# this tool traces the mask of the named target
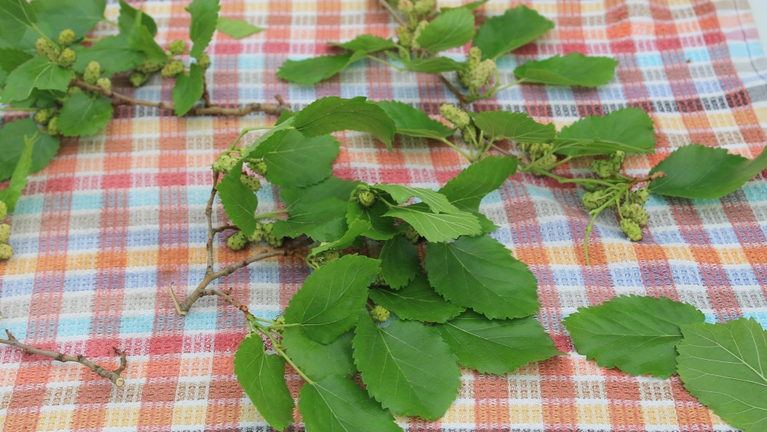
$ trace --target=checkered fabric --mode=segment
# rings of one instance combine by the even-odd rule
[[[263,431],[270,430],[240,388],[233,374],[232,357],[247,328],[242,313],[212,297],[200,300],[186,317],[177,316],[167,290],[172,282],[183,296],[200,282],[205,268],[205,204],[212,183],[208,168],[219,151],[227,147],[243,127],[272,124],[275,119],[265,116],[176,118],[170,112],[122,106],[106,130],[94,137],[64,140],[59,155],[47,169],[33,176],[12,218],[13,259],[0,265],[0,324],[29,345],[84,355],[110,368],[117,364],[112,345],[127,352],[126,386],[119,389],[79,365],[63,364],[0,346],[0,422],[3,431]],[[613,214],[602,214],[592,236],[592,266],[585,266],[582,245],[588,218],[579,201],[580,189],[519,173],[484,200],[481,210],[502,228],[492,234],[528,264],[539,280],[540,320],[566,355],[526,366],[508,376],[489,376],[465,369],[459,397],[441,421],[432,423],[404,417],[398,420],[408,431],[729,431],[734,430],[688,394],[677,377],[666,380],[628,375],[599,367],[575,352],[561,320],[579,307],[598,304],[620,294],[665,296],[696,305],[712,323],[747,315],[767,326],[767,183],[761,176],[722,200],[687,200],[652,197],[647,206],[651,219],[644,241],[632,244],[623,237]],[[620,59],[615,80],[595,90],[523,85],[507,90],[476,108],[526,111],[539,120],[564,125],[588,114],[603,114],[628,105],[645,108],[657,122],[658,154],[627,159],[628,174],[642,175],[675,147],[695,142],[754,157],[767,143],[767,65],[746,0],[538,0],[526,2],[558,25],[542,39],[498,60],[502,82],[511,82],[516,63],[576,51]],[[331,52],[324,42],[346,40],[363,33],[391,36],[397,24],[372,0],[222,1],[222,16],[245,19],[269,30],[240,41],[218,33],[209,51],[214,63],[208,74],[212,100],[228,106],[270,100],[280,94],[297,110],[318,98],[332,95],[401,100],[436,114],[440,103],[455,99],[435,76],[400,73],[376,62],[359,62],[339,76],[313,87],[287,84],[274,75],[281,62]],[[454,150],[421,140],[397,138],[392,152],[366,134],[339,133],[344,148],[335,165],[336,175],[371,182],[390,182],[437,188],[467,165]],[[299,259],[283,258],[256,264],[219,282],[261,317],[276,317],[310,272]],[[187,38],[186,0],[142,3],[158,21],[160,43]],[[169,100],[172,81],[155,79],[138,91],[115,86],[141,99]],[[248,252],[230,252],[219,237],[215,254],[218,265],[244,258]],[[274,189],[265,186],[258,194],[264,212],[279,207]],[[480,11],[493,16],[520,2],[492,0]],[[295,395],[302,384],[294,373],[288,382]],[[96,38],[114,31],[104,23],[94,33]],[[586,172],[586,163],[577,163],[563,171]],[[218,205],[214,216],[220,224],[226,217]],[[108,16],[117,16],[117,4],[110,2]],[[461,59],[465,50],[452,50],[447,55]]]

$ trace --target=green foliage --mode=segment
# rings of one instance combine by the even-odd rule
[[[392,207],[383,215],[390,217],[399,218],[411,225],[420,235],[424,237],[430,242],[441,242],[457,238],[461,236],[466,236],[477,235],[481,233],[482,228],[477,217],[470,213],[461,211],[453,213],[446,213],[436,214],[428,211],[422,206],[416,204],[414,205],[399,207]]]
[[[302,200],[288,207],[289,215],[288,219],[275,222],[274,233],[280,237],[297,237],[304,234],[316,241],[333,241],[342,237],[347,230],[346,217],[347,201],[334,198]]]
[[[34,89],[43,90],[52,90],[64,92],[68,89],[69,83],[73,75],[71,70],[65,69],[49,61],[44,57],[34,57],[19,66],[9,74],[6,83],[5,90],[3,94],[3,102],[6,103],[17,101],[23,101],[29,97]]]
[[[425,322],[443,323],[461,314],[466,309],[449,302],[435,292],[429,283],[425,275],[419,274],[402,289],[392,289],[385,287],[378,287],[370,290],[369,296],[373,301],[397,314],[398,317],[407,320],[413,320]],[[382,267],[385,262],[382,258]]]
[[[497,189],[511,176],[516,172],[517,164],[517,158],[498,156],[490,156],[469,166],[448,182],[439,190],[454,206],[466,211],[478,211],[482,199],[488,194]]]
[[[462,71],[466,69],[466,64],[447,57],[433,57],[431,58],[415,59],[408,61],[405,65],[405,70],[414,72],[418,72],[430,74],[437,74],[445,72],[458,71]]]
[[[120,12],[118,22],[121,32],[128,33],[137,25],[136,21],[140,25],[146,26],[151,35],[154,36],[157,34],[157,26],[152,17],[145,13],[141,13],[124,0],[119,0],[120,8]]]
[[[722,324],[710,324],[698,323],[682,326],[684,338],[677,348],[679,353],[678,364],[678,371],[686,389],[700,401],[729,423],[748,432],[764,431],[767,425],[767,377],[764,373],[767,369],[767,333],[756,320],[743,318]]]
[[[648,188],[650,192],[661,195],[700,199],[714,199],[722,197],[738,189],[748,180],[767,168],[767,152],[763,151],[760,155],[753,159],[748,159],[738,155],[728,153],[727,149],[707,147],[697,144],[691,144],[679,148],[664,159],[649,172],[652,174],[663,172],[666,176],[653,181]]]
[[[38,172],[47,166],[59,150],[60,143],[58,138],[47,134],[41,133],[33,120],[29,118],[7,123],[0,131],[0,142],[3,150],[0,154],[0,181],[10,179],[27,147],[25,143],[25,137],[34,137],[34,151],[31,158],[30,173]]]
[[[121,35],[108,36],[100,40],[88,48],[76,45],[77,59],[73,68],[79,73],[83,73],[87,65],[92,61],[98,62],[103,69],[104,75],[110,76],[117,73],[132,70],[139,66],[142,62],[145,56],[143,52],[132,49],[128,43],[128,39],[126,34],[119,34]]]
[[[239,162],[232,168],[230,172],[223,177],[217,186],[218,193],[225,211],[230,221],[240,229],[246,237],[253,235],[257,226],[257,222],[255,218],[255,212],[258,206],[258,200],[255,193],[240,181],[240,177],[242,170],[242,162]]]
[[[350,51],[364,53],[371,53],[396,48],[396,46],[391,39],[385,39],[374,35],[362,34],[350,41],[341,43],[335,42],[329,42],[330,45],[336,46]]]
[[[491,320],[484,316],[471,311],[467,311],[456,318],[436,327],[446,342],[457,355],[460,364],[477,370],[484,373],[502,374],[509,373],[530,362],[545,360],[561,353],[554,347],[553,340],[547,335],[539,322],[532,316],[510,320]]]
[[[406,203],[411,197],[415,197],[419,199],[430,208],[433,213],[455,213],[460,210],[450,203],[446,197],[442,194],[428,189],[391,184],[378,184],[373,187],[389,194],[394,201],[399,204]]]
[[[313,248],[308,258],[309,259],[315,258],[324,252],[333,249],[339,250],[344,249],[354,244],[357,239],[368,231],[371,227],[369,222],[361,220],[353,220],[348,224],[348,228],[342,237],[334,241],[320,244],[320,246]]]
[[[145,56],[145,60],[159,64],[163,64],[167,61],[168,56],[155,40],[153,35],[148,27],[143,24],[143,20],[137,18],[134,23],[133,27],[126,31],[128,47],[135,51],[142,52]],[[137,16],[144,16],[140,10]]]
[[[350,376],[357,372],[352,356],[352,347],[353,331],[349,331],[327,344],[321,344],[309,337],[304,329],[300,327],[285,327],[283,334],[283,344],[289,357],[313,380],[321,380],[332,375]]]
[[[435,420],[443,416],[456,396],[460,385],[461,372],[449,347],[441,338],[437,331],[416,322],[394,320],[385,327],[379,327],[370,318],[362,317],[356,328],[353,342],[354,352],[354,359],[369,393],[385,407],[398,415],[416,415],[429,420]]]
[[[396,130],[395,124],[382,109],[374,103],[370,102],[364,97],[357,97],[350,99],[344,99],[337,97],[325,97],[314,102],[295,115],[294,128],[308,137],[313,137],[343,130],[352,130],[370,133],[390,147]]]
[[[355,53],[346,53],[344,54],[320,56],[299,61],[293,60],[287,60],[280,68],[277,73],[277,76],[285,80],[307,85],[314,84],[331,77],[343,70],[353,62],[365,57]]]
[[[654,299],[650,297],[627,296],[616,298],[601,305],[581,309],[576,313],[567,317],[564,322],[578,351],[595,360],[600,366],[609,368],[616,367],[622,371],[634,375],[649,374],[665,378],[675,373],[676,367],[676,345],[682,338],[681,325],[704,321],[704,315],[692,306],[665,298]]]
[[[391,217],[385,216],[390,209],[385,203],[379,200],[372,207],[364,207],[356,202],[349,202],[347,206],[346,221],[351,224],[354,220],[361,220],[370,223],[371,227],[365,234],[365,236],[375,240],[387,240],[393,237],[397,232],[395,225],[395,219]]]
[[[514,318],[525,317],[535,313],[539,306],[536,289],[537,281],[525,264],[513,258],[510,251],[492,237],[484,235],[477,237],[462,237],[451,243],[430,243],[426,249],[425,266],[431,284],[439,294],[457,305],[468,307],[493,319]]]
[[[438,121],[433,120],[422,111],[400,102],[394,101],[380,101],[376,104],[394,121],[396,129],[396,133],[403,135],[436,139],[445,138],[452,135],[455,130],[448,127]]]
[[[546,60],[534,61],[529,61],[516,68],[514,72],[517,77],[529,83],[534,83],[567,86],[575,86],[594,87],[608,83],[613,77],[618,61],[605,57],[588,57],[578,53],[572,53],[564,56],[555,56]]]
[[[523,143],[542,143],[551,142],[557,133],[553,123],[543,124],[537,122],[524,113],[514,113],[506,111],[485,111],[473,115],[474,124],[486,134],[497,139],[507,139]]]
[[[0,0],[0,36],[11,44],[16,44],[21,42],[27,28],[33,28],[37,18],[31,5],[25,0]]]
[[[77,37],[83,37],[89,32],[100,22],[104,20],[104,13],[106,6],[106,0],[34,0],[31,4],[35,11],[40,29],[53,40],[64,30],[69,29],[73,31]]]
[[[20,156],[19,161],[15,168],[10,180],[9,185],[4,189],[0,190],[0,202],[4,203],[9,213],[15,211],[15,206],[28,182],[28,175],[30,174],[32,165],[32,156],[36,137],[34,136],[24,136],[24,149]]]
[[[557,154],[582,156],[591,155],[608,155],[617,151],[621,151],[628,154],[640,154],[653,153],[655,149],[654,125],[651,117],[639,108],[625,108],[610,113],[604,116],[588,116],[564,128],[559,132],[556,142]]]
[[[250,35],[264,31],[266,29],[249,24],[247,21],[241,20],[231,19],[223,17],[219,17],[216,26],[217,30],[236,39],[241,39],[250,36]]]
[[[416,39],[421,48],[430,53],[435,53],[452,48],[460,47],[471,41],[474,35],[474,16],[470,10],[463,8],[455,8],[442,13],[433,20],[424,28]]]
[[[299,409],[308,432],[341,431],[362,431],[367,430],[379,432],[402,432],[401,428],[395,423],[391,414],[368,396],[366,392],[350,379],[346,377],[331,375],[312,385],[308,384],[304,386],[299,395]]]
[[[406,285],[420,273],[421,267],[416,245],[402,235],[398,235],[387,241],[382,248],[379,259],[381,260],[381,273],[387,285],[395,289],[398,289]]]
[[[19,49],[11,48],[0,48],[0,67],[5,73],[9,74],[18,67],[34,57],[27,52]]]
[[[66,99],[59,114],[58,126],[61,133],[66,136],[88,136],[96,134],[105,127],[108,122],[112,119],[113,113],[113,107],[110,99],[104,96],[99,95],[92,97],[88,96],[84,92],[80,92],[73,95]]]
[[[174,106],[174,110],[177,116],[182,116],[186,114],[203,95],[204,87],[203,72],[197,64],[191,64],[189,74],[180,74],[176,79],[175,85],[172,92]]]
[[[234,371],[240,384],[265,420],[278,430],[284,429],[293,422],[292,414],[294,403],[286,384],[284,376],[285,372],[285,360],[280,356],[266,354],[263,342],[257,334],[250,334],[242,340],[235,354],[234,363]]]
[[[496,59],[500,56],[516,49],[536,39],[555,27],[554,23],[541,15],[536,11],[523,5],[506,10],[504,14],[496,17],[488,18],[478,30],[473,44],[481,49],[483,59]]]
[[[301,188],[318,183],[328,178],[332,173],[332,164],[340,150],[340,145],[336,139],[329,135],[323,135],[312,137],[307,137],[295,130],[278,131],[256,149],[251,156],[258,158],[263,158],[267,166],[266,179],[276,185],[291,188]]]
[[[193,0],[186,9],[191,14],[191,22],[189,32],[189,36],[193,46],[190,52],[190,56],[197,57],[203,53],[211,41],[214,33],[218,24],[218,16],[220,8],[219,4],[219,0]]]
[[[367,287],[380,271],[378,260],[356,255],[347,255],[320,268],[307,278],[302,288],[294,295],[285,311],[285,319],[287,323],[298,324],[304,329],[308,337],[322,344],[328,344],[350,329],[355,325],[364,306],[367,296]]]

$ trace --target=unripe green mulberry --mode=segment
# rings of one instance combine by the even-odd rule
[[[377,194],[373,191],[366,185],[360,185],[352,192],[351,199],[355,200],[364,207],[370,207],[375,204],[377,198]]]
[[[83,75],[83,79],[86,83],[91,85],[95,85],[100,77],[101,73],[101,68],[100,64],[96,61],[90,61],[86,67]]]
[[[0,243],[4,244],[8,242],[9,238],[10,238],[11,228],[9,224],[3,223],[4,224],[0,224]]]
[[[338,250],[332,248],[318,254],[314,257],[314,261],[319,265],[324,265],[336,260],[342,256]]]
[[[55,112],[55,108],[48,108],[42,109],[37,111],[33,119],[38,123],[42,125],[47,125],[52,117],[54,116]]]
[[[405,26],[401,26],[397,28],[396,33],[398,40],[399,45],[408,48],[412,45],[412,34],[410,30]]]
[[[243,249],[248,243],[248,241],[245,236],[240,230],[238,232],[230,236],[227,240],[227,245],[231,250],[238,251]]]
[[[0,201],[0,221],[5,220],[7,217],[8,213],[8,209],[5,203],[6,202]]]
[[[443,118],[444,118],[453,124],[456,128],[462,129],[469,125],[471,120],[468,114],[457,107],[451,104],[442,104],[440,107],[440,112]]]
[[[187,43],[185,41],[181,40],[173,40],[168,46],[168,51],[169,51],[171,55],[178,55],[183,54],[187,47]]]
[[[373,286],[389,286],[384,277],[382,273],[378,273],[376,277],[372,283]]]
[[[625,233],[628,238],[633,241],[642,241],[642,231],[640,226],[634,221],[630,219],[622,219],[620,223],[621,230]]]
[[[35,47],[38,55],[46,57],[49,61],[53,62],[57,62],[60,54],[60,50],[48,40],[44,38],[38,38],[35,44]]]
[[[389,310],[377,304],[370,312],[370,317],[376,322],[383,323],[389,318],[390,314]]]
[[[265,176],[267,172],[267,166],[265,161],[261,158],[256,159],[252,158],[247,159],[247,164],[248,168],[252,170],[255,173],[260,175]]]
[[[67,91],[67,96],[72,96],[75,94],[82,92],[82,88],[75,86],[71,86]]]
[[[162,69],[161,73],[163,77],[169,78],[174,77],[184,72],[185,67],[183,62],[179,60],[174,60],[167,63]]]
[[[419,43],[418,44],[418,39],[421,33],[428,25],[428,21],[423,20],[418,23],[413,33],[412,42],[411,44],[413,49],[419,50],[421,47]]]
[[[237,163],[239,161],[235,158],[227,154],[223,154],[219,156],[217,161],[213,163],[212,168],[215,171],[221,173],[228,173]]]
[[[53,116],[49,121],[47,127],[47,133],[50,135],[58,135],[60,134],[60,130],[58,128],[58,116]]]
[[[266,240],[271,246],[276,247],[280,247],[282,246],[284,241],[282,237],[278,237],[271,233],[267,233],[265,237]]]
[[[481,61],[482,57],[482,52],[480,48],[476,46],[472,46],[469,51],[467,58],[467,62],[469,65],[469,67],[475,67],[479,65]]]
[[[61,31],[58,37],[58,43],[63,47],[67,47],[71,45],[75,40],[76,36],[74,32],[70,29],[66,29]]]
[[[477,90],[477,91],[489,83],[491,79],[495,74],[498,69],[494,60],[488,59],[479,63],[471,75],[469,88]]]
[[[603,190],[599,189],[592,192],[585,192],[583,196],[581,197],[581,201],[587,210],[594,210],[600,207],[606,203],[611,197],[610,195]]]
[[[411,226],[409,226],[405,232],[403,234],[405,237],[413,243],[417,243],[420,241],[421,237],[419,233]]]
[[[211,65],[211,60],[209,56],[205,53],[203,53],[196,57],[196,61],[199,67],[204,71],[208,69]]]
[[[13,256],[14,252],[13,248],[10,245],[6,244],[0,244],[0,260],[8,260]]]
[[[612,178],[620,171],[625,159],[625,153],[621,151],[616,151],[607,159],[597,159],[592,162],[589,168],[592,173],[602,178]]]
[[[103,89],[109,91],[113,90],[112,89],[112,83],[110,79],[105,77],[102,77],[97,80],[97,85]]]
[[[476,129],[473,125],[469,125],[463,129],[461,133],[463,141],[466,143],[470,143],[476,147],[474,144],[481,145],[477,140],[477,134]]]
[[[166,62],[159,63],[153,61],[145,60],[142,64],[138,66],[136,70],[142,73],[147,74],[151,74],[158,71],[163,68]]]
[[[250,176],[245,174],[241,174],[240,179],[241,183],[248,187],[248,188],[254,192],[257,192],[261,187],[261,183],[259,178]]]
[[[629,194],[629,202],[637,204],[643,204],[647,201],[649,197],[649,193],[647,188],[641,188]]]
[[[397,7],[398,11],[404,15],[408,15],[412,13],[414,11],[415,7],[412,1],[410,0],[399,0]]]
[[[139,87],[146,83],[150,78],[150,75],[140,72],[132,72],[129,78],[129,79],[131,83],[134,87]]]
[[[646,226],[649,220],[649,216],[646,212],[643,206],[639,204],[629,204],[623,206],[621,210],[624,217],[632,220],[637,223],[641,227]]]
[[[262,229],[264,233],[268,234],[272,233],[274,225],[273,223],[264,223],[266,224],[262,224]]]
[[[420,0],[414,5],[414,10],[416,14],[424,16],[428,16],[435,12],[436,6],[436,0]]]

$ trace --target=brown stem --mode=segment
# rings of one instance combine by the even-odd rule
[[[213,105],[211,101],[210,96],[208,91],[207,80],[204,74],[203,75],[203,90],[202,99],[205,107],[209,107]]]
[[[0,343],[12,346],[21,349],[24,353],[44,356],[62,362],[75,362],[81,364],[100,376],[109,379],[116,387],[121,387],[125,384],[125,380],[119,375],[127,367],[127,361],[125,353],[113,346],[113,350],[120,357],[120,366],[113,371],[108,370],[103,367],[93,363],[82,355],[72,356],[52,351],[35,348],[24,344],[18,341],[9,330],[5,329],[8,339],[0,339]]]
[[[666,176],[665,172],[658,171],[660,172],[653,173],[652,175],[646,176],[642,178],[637,178],[633,180],[630,184],[631,186],[644,182],[650,182],[654,180],[662,178]]]
[[[401,25],[405,26],[409,25],[408,24],[397,12],[388,2],[387,0],[379,0],[379,4],[387,10]]]
[[[445,85],[458,99],[462,109],[465,111],[470,111],[468,106],[468,102],[465,96],[443,75],[439,74],[440,78]]]
[[[223,291],[214,289],[206,289],[202,291],[201,296],[209,296],[214,295],[218,296],[233,306],[241,311],[250,318],[255,318],[255,316],[250,312],[248,307],[235,299],[231,294],[231,290],[227,290]]]
[[[279,115],[287,108],[283,105],[254,103],[238,108],[228,108],[216,106],[211,106],[191,109],[186,115],[194,116],[209,115],[244,116],[254,112],[262,112],[268,114]],[[115,99],[113,105],[146,106],[169,110],[173,110],[173,104],[161,101],[156,102],[152,101],[140,100],[93,85],[88,84],[80,80],[74,79],[72,84],[83,89],[100,93],[110,98]]]

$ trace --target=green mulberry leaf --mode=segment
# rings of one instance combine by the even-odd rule
[[[398,235],[387,241],[382,248],[380,255],[382,275],[387,284],[394,289],[400,288],[408,284],[421,270],[420,262],[416,245],[402,235]]]
[[[288,207],[289,215],[288,219],[275,221],[273,232],[277,237],[288,237],[295,238],[304,234],[316,241],[327,242],[335,241],[343,236],[347,230],[346,216],[347,202],[333,198],[313,201],[301,201]]]
[[[34,137],[34,150],[31,161],[30,173],[40,171],[50,163],[59,150],[60,142],[58,137],[49,135],[40,131],[36,123],[31,118],[28,118],[6,123],[0,130],[0,140],[3,150],[0,154],[0,182],[11,178],[26,147],[24,137]]]
[[[745,184],[748,180],[757,175],[767,167],[767,152],[763,150],[755,159],[748,159],[736,154],[730,154],[726,149],[707,147],[697,144],[691,144],[679,148],[669,155],[650,171],[650,175],[660,172],[666,173],[665,177],[651,181],[648,188],[650,192],[661,195],[698,199],[717,199],[735,191]]]
[[[254,234],[257,225],[257,221],[254,216],[258,206],[258,200],[256,194],[241,182],[240,178],[242,171],[242,162],[238,162],[221,180],[216,187],[223,206],[229,220],[241,230],[245,236],[249,237]]]
[[[555,27],[554,23],[527,6],[521,5],[514,8],[507,9],[503,15],[487,19],[483,25],[479,28],[472,44],[482,49],[483,59],[496,59],[503,54],[514,50],[536,39]]]
[[[370,223],[371,227],[364,235],[375,240],[387,240],[395,236],[397,232],[397,228],[395,225],[395,219],[391,217],[385,216],[389,209],[387,205],[379,200],[371,207],[364,207],[355,201],[347,204],[346,222],[350,224],[357,220],[361,220]]]
[[[0,36],[11,44],[18,44],[22,39],[27,29],[32,29],[37,20],[37,18],[31,5],[25,0],[0,0]]]
[[[242,20],[231,19],[223,17],[219,17],[216,26],[217,30],[236,39],[241,39],[250,36],[250,35],[264,31],[266,29],[252,25],[246,21]]]
[[[0,190],[0,201],[5,203],[9,212],[14,212],[16,204],[20,198],[24,189],[28,182],[28,177],[32,164],[32,157],[36,135],[30,136],[23,136],[24,144],[24,149],[20,156],[19,161],[14,170],[8,186],[4,189]]]
[[[356,52],[372,53],[396,48],[398,46],[390,39],[386,39],[376,36],[368,34],[361,34],[352,40],[345,42],[329,42],[329,44],[337,47]]]
[[[464,169],[455,177],[446,183],[438,192],[447,197],[450,202],[462,210],[473,211],[478,211],[482,199],[488,194],[499,188],[506,180],[516,172],[518,160],[512,157],[491,156],[474,163]]]
[[[305,384],[299,395],[299,409],[306,427],[306,432],[351,431],[403,432],[401,428],[396,424],[391,414],[369,397],[365,391],[349,378],[335,375],[331,375],[313,385]]]
[[[355,53],[346,53],[344,54],[319,56],[301,60],[286,60],[277,72],[277,76],[285,80],[302,84],[312,85],[329,78],[337,74],[354,62],[365,56]]]
[[[682,332],[684,337],[677,347],[679,353],[677,369],[685,388],[700,401],[729,423],[748,432],[754,432],[767,430],[767,343],[767,333],[756,320],[743,318],[722,324],[710,324],[698,323],[682,326]]]
[[[305,330],[300,327],[285,327],[282,337],[282,343],[288,355],[304,373],[313,380],[321,380],[331,375],[353,375],[357,372],[352,356],[352,347],[353,331],[349,331],[327,344],[318,343],[307,335]]]
[[[353,327],[357,321],[367,298],[367,288],[380,270],[378,260],[356,255],[346,255],[321,267],[306,279],[302,288],[294,295],[285,311],[284,317],[287,323],[300,324],[310,338],[323,344],[328,344]]]
[[[194,43],[189,56],[196,57],[202,54],[208,46],[212,39],[218,23],[218,16],[220,9],[219,0],[193,0],[185,10],[189,12],[191,16],[191,20],[189,32],[190,40]]]
[[[446,11],[440,14],[426,26],[420,34],[417,39],[418,44],[426,51],[430,53],[435,53],[452,48],[460,47],[471,41],[474,35],[474,15],[470,10],[463,8],[457,8]]]
[[[296,204],[298,202],[306,202],[317,201],[325,199],[337,199],[343,201],[347,201],[354,190],[362,182],[356,181],[343,180],[337,177],[331,176],[317,184],[308,187],[296,188],[290,188],[284,187],[280,189],[280,197],[288,206]]]
[[[79,92],[67,98],[64,103],[59,113],[58,127],[63,135],[68,136],[89,136],[94,135],[106,127],[113,116],[113,107],[110,98],[100,95],[94,97],[90,97],[84,92]]]
[[[402,207],[396,206],[390,208],[383,216],[399,218],[410,224],[420,235],[424,237],[430,242],[440,242],[457,238],[466,235],[478,235],[482,232],[482,228],[477,217],[471,213],[467,212],[461,212],[437,214],[426,211],[418,204]]]
[[[420,137],[438,139],[449,137],[455,132],[455,129],[451,129],[440,122],[432,119],[424,112],[403,103],[395,101],[379,101],[377,103],[395,123],[396,133],[414,137]]]
[[[177,76],[175,80],[175,84],[172,93],[175,115],[180,116],[185,115],[203,95],[204,88],[203,71],[198,65],[194,63],[190,65],[190,71],[188,75],[184,73]]]
[[[531,118],[525,113],[514,113],[506,111],[485,111],[473,115],[475,125],[485,132],[485,136],[507,139],[522,143],[545,143],[550,142],[556,137],[556,129],[554,123],[542,124],[537,122]]]
[[[573,53],[563,56],[557,55],[549,59],[537,61],[528,61],[515,69],[514,74],[525,82],[565,86],[575,86],[594,87],[606,84],[613,78],[618,62],[612,58],[604,57],[591,57],[578,53]]]
[[[416,322],[395,320],[386,327],[379,327],[369,318],[363,316],[356,328],[353,343],[355,362],[367,387],[368,392],[386,408],[391,409],[396,415],[418,416],[428,420],[435,420],[443,416],[456,397],[461,383],[461,372],[450,349],[436,330]]]
[[[392,184],[377,184],[373,187],[389,194],[394,201],[398,204],[402,204],[408,201],[411,197],[415,197],[419,199],[430,208],[433,213],[454,213],[459,212],[459,209],[452,205],[445,196],[440,193],[428,189]]]
[[[321,244],[320,246],[313,248],[309,256],[312,257],[330,249],[335,249],[339,250],[344,249],[352,245],[359,236],[361,236],[371,228],[371,226],[369,222],[361,220],[354,220],[349,223],[347,232],[339,239],[331,242]]]
[[[639,108],[625,108],[610,113],[604,116],[588,116],[562,129],[558,135],[555,144],[558,154],[578,156],[611,154],[617,151],[633,154],[640,154],[653,153],[655,149],[655,141],[654,122],[648,114]]]
[[[676,345],[682,338],[680,325],[703,322],[705,318],[703,314],[691,305],[673,301],[667,298],[658,298],[634,296],[622,296],[599,305],[580,309],[566,318],[563,322],[569,332],[577,351],[591,359],[595,359],[598,365],[609,368],[617,367],[623,372],[633,375],[649,374],[663,378],[667,378],[676,372]]]
[[[466,63],[457,61],[447,57],[430,57],[432,58],[418,59],[413,59],[404,64],[405,70],[413,72],[417,72],[431,74],[439,74],[444,72],[459,71],[464,71],[467,67]]]
[[[106,6],[106,0],[33,0],[32,4],[38,19],[38,26],[45,34],[54,39],[59,35],[62,30],[71,29],[77,37],[84,37],[100,22],[104,20],[104,13]]]
[[[535,314],[539,307],[537,296],[537,280],[524,263],[515,259],[507,248],[491,237],[484,235],[477,237],[462,237],[451,243],[430,243],[426,249],[425,266],[431,284],[439,294],[456,304],[474,309],[490,318],[517,318]]]
[[[142,24],[143,20],[139,19],[135,21],[134,26],[126,33],[129,48],[135,51],[143,53],[147,61],[158,63],[164,63],[168,58],[168,56],[155,40],[148,27]],[[137,16],[143,16],[143,12],[139,11]]]
[[[241,341],[234,358],[234,371],[238,381],[261,415],[269,424],[278,430],[286,429],[293,421],[292,411],[293,413],[294,402],[285,381],[285,361],[280,355],[266,355],[263,342],[259,336],[254,334],[249,334]]]
[[[153,18],[149,15],[132,7],[131,5],[124,0],[119,0],[120,8],[120,13],[118,19],[118,23],[122,33],[129,33],[136,25],[137,19],[140,25],[146,26],[151,36],[156,36],[157,32],[157,26]]]
[[[467,311],[456,318],[436,327],[445,340],[458,357],[459,363],[483,373],[502,374],[509,373],[530,362],[545,360],[562,353],[555,348],[553,341],[547,334],[541,324],[532,316],[510,320],[491,320],[484,316],[471,311]]]
[[[137,67],[142,63],[145,57],[145,53],[134,50],[129,46],[127,35],[122,34],[114,36],[107,36],[89,47],[84,47],[80,45],[73,46],[77,54],[77,58],[73,68],[76,72],[83,73],[88,64],[92,61],[97,61],[103,69],[103,76],[109,76],[121,72],[128,71]]]
[[[266,179],[276,185],[289,188],[300,188],[321,182],[332,175],[332,164],[340,150],[340,144],[332,135],[324,135],[313,137],[307,137],[295,130],[287,130],[276,133],[258,147],[252,157],[263,158],[267,166]]]
[[[391,150],[391,143],[396,130],[395,124],[383,110],[373,102],[368,102],[365,97],[357,97],[350,99],[344,99],[337,97],[325,97],[312,103],[295,115],[294,127],[308,137],[323,135],[338,131],[351,130],[369,133],[386,144]]]
[[[402,289],[396,290],[380,287],[370,290],[369,297],[376,303],[394,312],[399,318],[427,322],[443,323],[461,314],[466,309],[447,301],[430,286],[425,275],[419,274]]]
[[[73,72],[48,61],[46,57],[34,57],[14,69],[8,76],[4,90],[3,97],[3,101],[7,103],[15,101],[23,101],[29,97],[34,89],[45,90],[54,90],[63,92],[67,91],[69,84],[73,77]]]

